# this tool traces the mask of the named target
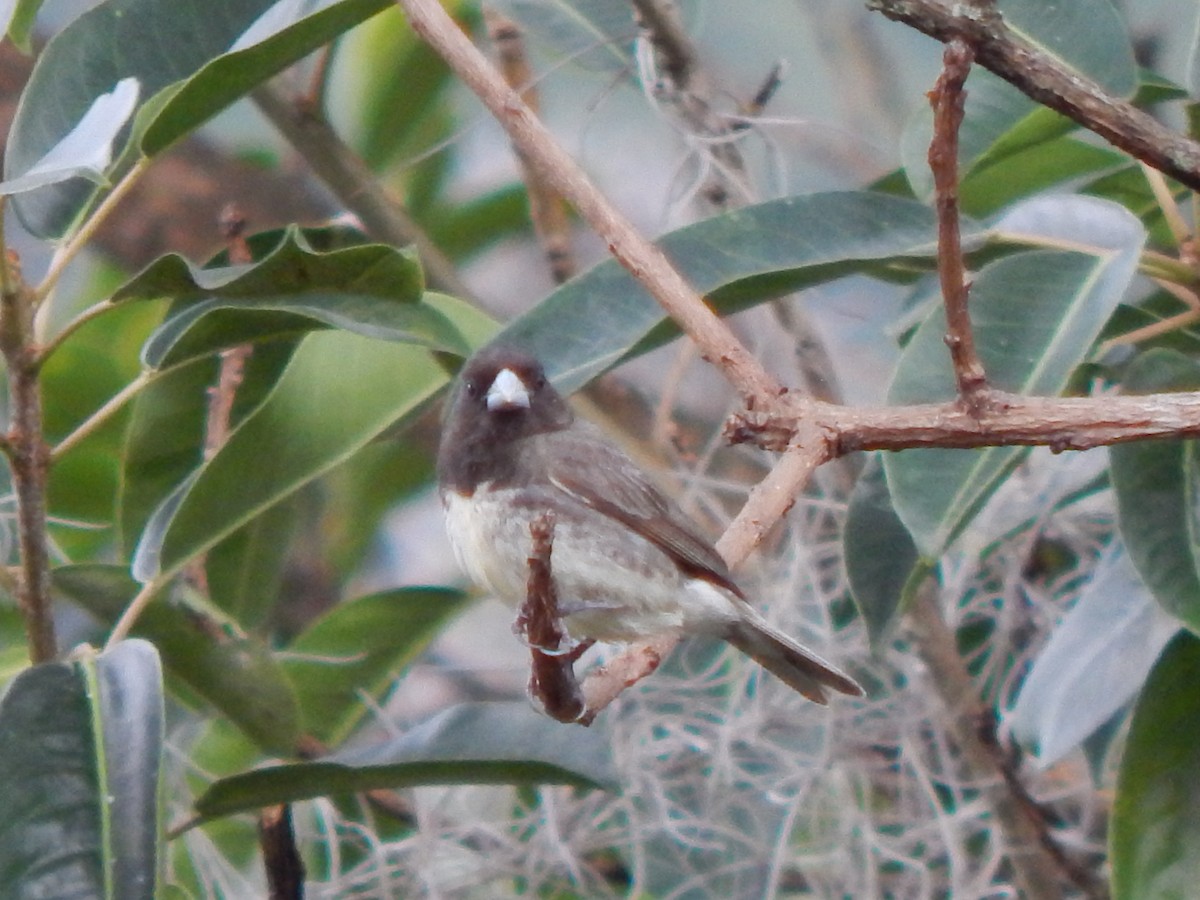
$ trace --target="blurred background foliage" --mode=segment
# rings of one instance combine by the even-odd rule
[[[1022,844],[997,806],[996,772],[982,774],[957,742],[934,637],[907,616],[932,603],[1006,760],[1054,857],[1036,896],[1187,897],[1197,872],[1200,609],[1194,445],[1161,441],[1072,455],[1025,449],[911,452],[828,465],[744,577],[773,619],[854,673],[869,697],[819,710],[718,648],[693,641],[586,730],[551,723],[525,702],[526,658],[503,611],[469,596],[447,552],[431,478],[440,398],[465,354],[500,333],[537,351],[561,387],[670,484],[699,522],[719,534],[773,458],[720,439],[736,398],[579,222],[569,222],[578,275],[558,287],[532,233],[522,172],[498,127],[386,1],[108,0],[92,4],[19,1],[0,52],[0,125],[6,133],[5,236],[31,286],[71,262],[36,309],[45,435],[54,452],[47,497],[57,633],[64,661],[31,667],[16,602],[0,605],[0,797],[0,881],[17,896],[248,897],[267,893],[259,809],[287,802],[310,896],[991,897],[1029,891]],[[511,0],[447,5],[484,47],[502,14],[520,29],[544,118],[599,185],[650,234],[783,382],[847,404],[915,403],[954,395],[937,300],[926,95],[940,67],[941,46],[856,4],[681,4],[698,74],[674,81],[627,4],[586,0]],[[980,69],[969,78],[961,189],[979,351],[999,387],[1035,395],[1200,389],[1192,196]],[[1057,59],[1182,130],[1198,97],[1193,4],[1178,0],[1078,1],[1000,0],[1006,19]],[[249,346],[225,437],[205,449],[223,356]],[[153,595],[128,640],[96,655],[117,618],[137,594]],[[16,520],[3,517],[4,554],[17,561]],[[130,112],[86,119],[102,96]],[[245,245],[227,233],[231,216],[246,227]]]

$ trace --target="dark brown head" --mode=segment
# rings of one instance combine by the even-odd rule
[[[450,401],[438,453],[438,475],[440,485],[469,495],[483,481],[501,482],[513,474],[520,440],[569,427],[574,419],[571,409],[549,382],[540,363],[528,354],[503,346],[485,348],[468,360],[460,374]]]

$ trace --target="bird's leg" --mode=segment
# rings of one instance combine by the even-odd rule
[[[573,670],[573,663],[586,648],[583,644],[562,651],[567,638],[560,619],[557,594],[552,577],[551,560],[555,522],[554,513],[547,510],[530,524],[532,548],[528,561],[527,595],[514,624],[514,630],[524,635],[531,652],[530,696],[541,704],[548,715],[561,722],[578,722],[585,719],[587,711],[583,696]]]

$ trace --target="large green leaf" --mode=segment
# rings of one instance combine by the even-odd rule
[[[134,633],[153,642],[161,654],[166,668],[198,695],[218,709],[268,752],[286,756],[294,753],[300,730],[297,700],[288,677],[264,645],[242,635],[238,625],[220,611],[196,596],[173,598],[158,596],[147,606],[136,623]],[[105,622],[114,621],[141,587],[120,567],[101,565],[61,566],[52,573],[54,587]]]
[[[1064,389],[1075,367],[1082,362],[1134,276],[1144,234],[1140,224],[1119,206],[1078,198],[1052,206],[1035,199],[1006,218],[1007,228],[1033,230],[1061,212],[1061,227],[1074,220],[1079,240],[1086,240],[1083,215],[1110,222],[1113,249],[1097,250],[1095,254],[1038,250],[1005,258],[984,267],[972,281],[971,314],[976,344],[991,384],[1002,389],[1021,394],[1055,395]],[[1025,452],[1022,448],[1002,447],[977,450],[933,449],[886,455],[883,462],[895,509],[926,559],[936,559]],[[955,396],[954,377],[943,339],[946,329],[943,309],[939,306],[917,330],[902,354],[888,398],[897,405],[949,400]]]
[[[932,265],[936,255],[935,218],[930,208],[914,201],[871,192],[836,192],[805,195],[768,202],[704,220],[664,236],[658,243],[689,282],[724,315],[799,289],[856,273],[903,280]],[[677,333],[655,301],[615,260],[608,260],[562,286],[531,311],[510,323],[496,339],[523,346],[541,359],[561,389],[569,393],[623,359],[655,346]],[[967,244],[977,243],[982,233],[970,222],[963,223]]]
[[[154,510],[201,462],[209,403],[207,390],[216,382],[217,366],[214,358],[196,360],[162,373],[140,392],[133,404],[121,459],[121,487],[118,512],[119,535],[123,558],[127,558]],[[276,342],[257,346],[246,363],[236,399],[232,424],[236,425],[260,403],[277,381],[290,360],[294,348],[291,343]]]
[[[1041,766],[1051,766],[1104,725],[1137,694],[1164,646],[1180,628],[1177,621],[1161,612],[1133,566],[1120,540],[1113,540],[1073,607],[1054,631],[1025,680],[1013,714],[1013,733],[1037,755]]]
[[[1195,896],[1200,879],[1200,854],[1195,853],[1200,840],[1200,742],[1195,739],[1200,730],[1200,640],[1188,632],[1181,632],[1166,648],[1145,685],[1134,712],[1119,773],[1109,841],[1114,900],[1183,900]]]
[[[1009,27],[1063,65],[1096,82],[1107,91],[1119,97],[1131,97],[1137,86],[1137,66],[1127,25],[1111,0],[1074,0],[1070,3],[1047,3],[1043,0],[999,0],[998,7]]]
[[[872,645],[877,647],[889,633],[904,603],[906,591],[927,569],[918,565],[918,553],[912,538],[893,508],[879,454],[873,454],[862,471],[851,495],[843,535],[846,572],[855,603],[864,620]]]
[[[422,273],[414,252],[377,244],[364,244],[327,250],[315,250],[302,230],[290,227],[278,236],[278,243],[254,264],[200,268],[173,253],[154,262],[114,294],[114,302],[170,297],[174,304],[143,350],[144,363],[154,368],[172,365],[233,345],[292,335],[317,327],[337,327],[380,339],[411,342],[461,355],[468,350],[460,334],[436,307],[424,302]]]
[[[279,597],[279,590],[296,526],[296,503],[286,501],[272,507],[212,547],[204,560],[209,596],[213,603],[230,614],[244,628],[255,631],[264,623]]]
[[[1050,171],[1057,171],[1061,177],[1082,173],[1100,160],[1083,150],[1077,162],[1090,161],[1077,172],[1063,171],[1068,161],[1048,145],[1077,126],[1070,120],[1037,104],[1008,82],[977,66],[968,79],[964,119],[959,133],[962,207],[976,215],[1000,207],[1005,192],[1009,201],[1030,191],[1026,178],[1051,183]],[[1136,65],[1127,27],[1109,0],[1081,0],[1072,3],[1048,4],[1041,0],[1001,0],[998,6],[1008,26],[1062,64],[1095,81],[1120,98],[1132,96],[1138,84]],[[925,102],[908,122],[900,143],[904,169],[916,196],[929,197],[934,190],[926,156],[932,134],[932,111]],[[1023,155],[1019,178],[1003,180],[998,165],[1018,154]]]
[[[270,805],[332,794],[436,784],[561,784],[617,790],[618,782],[603,730],[566,726],[534,711],[525,701],[494,703],[467,703],[448,709],[397,738],[376,744],[344,750],[316,761],[263,768],[217,781],[195,802],[196,811],[206,819]]]
[[[141,112],[134,128],[142,133],[140,152],[154,155],[261,82],[389,4],[384,0],[326,0],[312,4],[285,4],[267,0],[106,0],[79,16],[52,39],[41,54],[22,96],[6,150],[5,169],[8,178],[24,174],[73,128],[96,99],[123,78],[135,77],[140,85]],[[77,179],[20,196],[14,203],[28,229],[43,238],[63,235],[94,195],[93,185]],[[235,45],[253,25],[260,42],[240,50]]]
[[[306,731],[330,746],[339,746],[356,726],[367,709],[363,702],[363,695],[380,700],[384,691],[454,616],[470,601],[462,592],[443,588],[402,588],[362,597],[340,604],[319,619],[289,645],[284,666],[295,685],[306,724]]]
[[[230,437],[218,453],[199,469],[174,508],[162,507],[148,520],[135,557],[135,573],[143,579],[177,571],[188,560],[206,550],[303,486],[352,456],[389,427],[418,413],[448,381],[448,374],[436,357],[424,348],[369,339],[343,330],[313,333],[304,339],[271,394]],[[432,301],[467,337],[469,343],[477,343],[491,326],[483,316],[453,298],[430,295]]]
[[[21,898],[46,897],[110,898],[114,900],[152,900],[156,895],[159,837],[158,786],[164,727],[161,673],[154,647],[142,641],[125,641],[106,654],[67,663],[51,663],[28,669],[14,680],[0,701],[0,794],[4,799],[4,815],[0,819],[0,882],[5,896]]]
[[[1194,631],[1200,631],[1200,575],[1197,570],[1197,552],[1195,526],[1197,503],[1195,465],[1188,460],[1195,452],[1191,441],[1152,441],[1117,445],[1109,449],[1112,478],[1117,500],[1119,526],[1134,565],[1159,603]],[[1127,371],[1123,386],[1130,394],[1200,389],[1200,366],[1190,358],[1171,350],[1157,349],[1141,355]]]

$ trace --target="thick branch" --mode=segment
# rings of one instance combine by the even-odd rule
[[[49,560],[47,529],[46,493],[50,458],[43,434],[39,371],[33,345],[34,295],[25,286],[10,260],[0,255],[0,266],[4,267],[0,297],[0,348],[7,367],[11,424],[3,447],[8,455],[17,502],[17,519],[21,574],[16,595],[25,621],[31,661],[36,664],[52,660],[58,655],[50,597]],[[0,254],[8,252],[0,245]]]
[[[963,87],[970,70],[972,55],[971,47],[956,39],[947,46],[943,59],[943,70],[930,97],[934,112],[934,132],[928,155],[935,186],[938,227],[938,269],[947,324],[945,340],[950,352],[960,397],[969,410],[976,411],[986,384],[985,372],[976,350],[968,308],[969,290],[961,243],[958,196],[958,168],[959,130],[963,117],[965,95]]]
[[[720,368],[742,395],[766,397],[778,393],[781,387],[670,264],[664,253],[639,234],[630,221],[611,205],[543,125],[435,0],[398,0],[415,32],[434,48],[461,79],[475,93],[502,126],[522,154],[568,199],[595,231],[607,241],[610,251],[646,288],[700,348],[705,358]]]
[[[797,441],[799,429],[814,430],[828,444],[833,457],[860,450],[900,450],[918,448],[976,448],[988,446],[1043,445],[1058,451],[1081,450],[1144,439],[1200,436],[1200,392],[1089,398],[1059,398],[1025,397],[992,390],[979,413],[967,412],[955,402],[886,408],[836,406],[786,395],[771,413],[745,413],[733,416],[726,426],[727,437],[734,442],[753,442],[766,449],[781,451]]]
[[[946,43],[958,38],[973,46],[976,62],[1017,87],[1034,100],[1070,118],[1126,152],[1195,190],[1200,190],[1200,143],[1168,128],[1128,102],[1112,94],[1011,31],[990,4],[945,3],[940,0],[869,0],[868,7]]]

